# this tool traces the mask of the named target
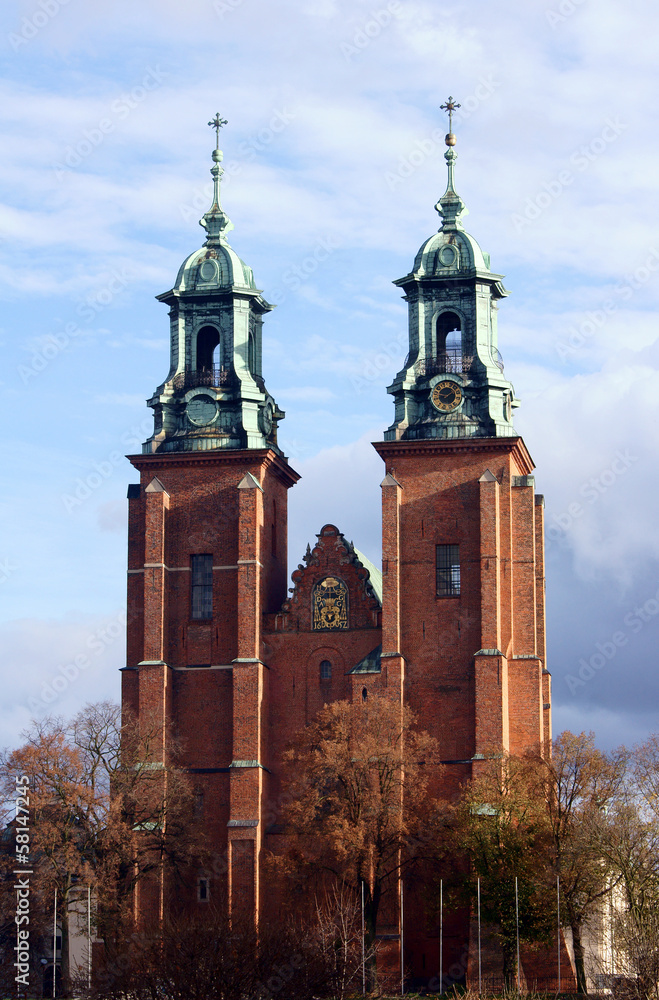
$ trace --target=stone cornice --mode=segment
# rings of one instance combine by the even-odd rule
[[[503,452],[512,455],[525,476],[530,474],[535,467],[532,459],[521,436],[505,437],[441,439],[428,439],[373,442],[373,446],[384,461],[396,457],[432,454],[478,453]]]
[[[140,471],[151,469],[187,466],[239,465],[243,466],[258,465],[271,472],[288,487],[292,486],[300,479],[300,475],[291,468],[286,460],[272,449],[220,449],[209,452],[159,452],[126,456],[133,466]]]

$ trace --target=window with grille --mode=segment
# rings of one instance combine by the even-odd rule
[[[436,545],[436,596],[458,596],[460,592],[460,576],[459,545]]]
[[[191,560],[191,618],[196,619],[212,619],[212,555],[192,555]]]
[[[331,662],[327,660],[323,660],[320,664],[320,680],[330,680],[332,675],[332,667]]]

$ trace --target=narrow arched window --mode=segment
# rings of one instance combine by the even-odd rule
[[[323,660],[320,664],[320,681],[326,681],[331,680],[332,672],[332,666],[331,662],[327,660]]]
[[[197,335],[196,362],[196,367],[197,371],[205,370],[211,372],[215,364],[218,368],[221,364],[220,336],[218,330],[214,327],[206,326],[201,329]]]
[[[461,323],[459,316],[451,311],[443,313],[438,317],[436,327],[436,349],[438,358],[445,359],[446,363],[445,371],[461,371],[463,350]]]
[[[368,691],[366,687],[363,687],[362,692],[362,700],[364,703],[367,699],[368,695]]]

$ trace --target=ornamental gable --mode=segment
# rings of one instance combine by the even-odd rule
[[[379,627],[381,611],[381,580],[379,572],[359,553],[351,542],[347,541],[336,526],[329,524],[323,527],[317,537],[318,541],[312,550],[308,545],[304,560],[292,574],[293,588],[290,598],[284,603],[278,625],[285,630],[306,631],[327,635],[352,630]]]

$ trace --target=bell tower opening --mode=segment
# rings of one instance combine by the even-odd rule
[[[441,313],[436,322],[436,346],[437,358],[446,361],[445,371],[461,371],[463,350],[462,339],[461,321],[458,315],[451,311]]]
[[[220,368],[222,364],[220,335],[217,329],[211,326],[206,326],[201,329],[197,335],[196,366],[196,371],[213,371],[214,368]]]

